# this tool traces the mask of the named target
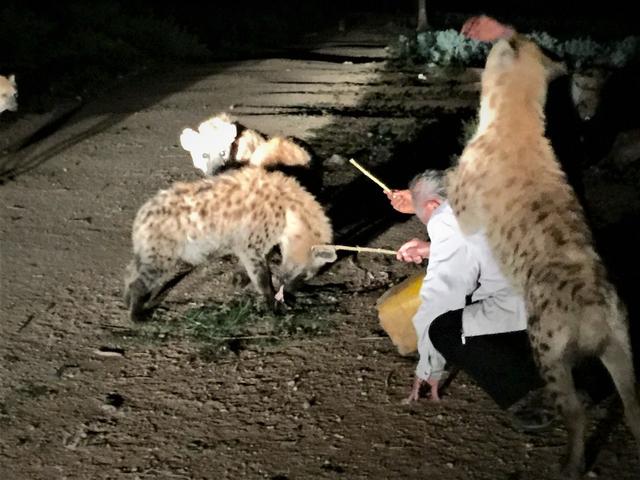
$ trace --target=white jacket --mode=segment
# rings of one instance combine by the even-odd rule
[[[527,328],[527,317],[523,298],[515,292],[502,274],[489,248],[483,232],[464,237],[449,203],[445,202],[435,210],[427,224],[427,230],[431,244],[427,270],[420,293],[421,304],[413,319],[417,334],[420,358],[415,374],[425,380],[430,377],[438,380],[444,373],[445,359],[433,346],[428,336],[429,327],[434,319],[446,312],[463,308],[461,337],[464,344],[465,337],[509,332],[523,330]],[[472,304],[465,306],[466,295],[471,295]]]

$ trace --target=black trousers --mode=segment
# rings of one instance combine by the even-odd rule
[[[455,310],[444,314],[434,320],[429,329],[429,336],[434,346],[444,357],[448,364],[456,365],[464,371],[502,408],[507,408],[531,390],[544,386],[533,357],[527,332],[523,331],[468,337],[462,342],[462,310]],[[614,390],[611,379],[599,360],[590,360],[582,363],[574,370],[574,379],[577,387],[586,390],[594,401],[599,401]]]

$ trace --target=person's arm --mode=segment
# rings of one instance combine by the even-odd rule
[[[430,247],[430,242],[429,242],[415,238],[403,244],[398,250],[396,256],[398,260],[410,263],[411,262],[419,264],[425,259],[429,257]]]
[[[429,262],[426,275],[420,293],[422,302],[413,320],[418,338],[418,349],[420,357],[416,371],[416,376],[425,381],[439,380],[444,374],[445,359],[434,347],[428,335],[429,327],[434,319],[446,312],[464,308],[466,295],[472,292],[476,284],[478,272],[478,264],[470,255],[462,234],[456,226],[435,218],[430,223],[429,233],[432,240],[431,244]]]

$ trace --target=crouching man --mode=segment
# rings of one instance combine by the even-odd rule
[[[443,179],[443,171],[428,170],[413,179],[408,190],[387,192],[393,208],[404,213],[415,213],[426,226],[430,242],[414,238],[400,247],[397,256],[402,261],[420,263],[428,257],[428,265],[420,294],[422,302],[412,321],[417,333],[419,358],[413,388],[407,401],[416,401],[424,384],[429,384],[431,400],[439,400],[439,386],[446,375],[445,364],[453,364],[463,370],[502,408],[511,411],[515,428],[522,430],[535,430],[545,428],[551,424],[554,415],[544,406],[541,388],[543,384],[533,360],[526,330],[527,320],[524,299],[514,291],[502,274],[493,258],[483,232],[465,237],[459,227],[451,207],[446,200]]]

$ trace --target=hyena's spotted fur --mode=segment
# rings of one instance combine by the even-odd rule
[[[483,73],[480,118],[477,132],[465,149],[456,168],[452,169],[448,181],[448,196],[465,233],[485,229],[492,248],[504,271],[525,296],[529,314],[528,331],[541,373],[569,432],[569,439],[566,471],[575,478],[584,467],[584,438],[586,421],[584,409],[576,394],[571,371],[576,362],[586,356],[598,356],[612,376],[625,407],[627,422],[640,447],[640,407],[637,396],[625,309],[609,280],[601,259],[594,250],[591,234],[580,206],[564,175],[544,134],[543,108],[551,63],[532,42],[516,36],[509,41],[501,40],[491,50]]]
[[[184,129],[180,138],[181,146],[190,153],[194,166],[208,176],[233,168],[239,168],[248,164],[261,167],[271,171],[277,170],[297,178],[303,186],[313,193],[318,194],[322,185],[322,176],[319,164],[309,145],[299,139],[291,137],[271,137],[252,129],[246,127],[225,113],[221,113],[199,124],[198,131],[188,128]]]
[[[299,278],[307,279],[314,275],[323,264],[335,260],[335,252],[311,250],[313,245],[326,244],[332,241],[331,225],[322,208],[312,195],[299,185],[296,180],[279,172],[268,172],[263,169],[251,166],[188,183],[176,183],[169,189],[160,191],[140,208],[134,221],[132,235],[134,259],[128,268],[128,275],[125,281],[125,300],[130,309],[132,319],[141,320],[150,308],[157,304],[170,289],[196,266],[203,263],[209,255],[234,253],[246,270],[255,288],[263,294],[268,305],[274,306],[274,288],[266,256],[278,244],[282,258],[278,283],[286,288]]]
[[[17,111],[18,107],[17,96],[18,96],[17,87],[14,74],[7,77],[0,75],[0,113],[6,110],[11,111]]]

